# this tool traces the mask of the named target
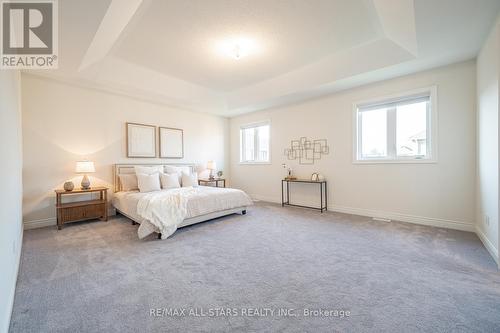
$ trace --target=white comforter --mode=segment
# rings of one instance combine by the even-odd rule
[[[136,212],[138,216],[143,221],[138,230],[138,234],[140,238],[145,237],[153,232],[161,232],[163,239],[169,237],[185,219],[225,210],[252,205],[252,201],[245,192],[236,189],[207,187],[187,187],[182,188],[146,193],[132,193],[126,195],[133,206],[134,197],[136,202]]]
[[[184,219],[187,213],[187,202],[189,197],[194,195],[196,191],[193,187],[186,187],[165,191],[151,192],[141,198],[137,205],[137,212],[139,216],[148,221],[158,228],[162,235],[162,239],[165,239],[176,231],[177,227]]]

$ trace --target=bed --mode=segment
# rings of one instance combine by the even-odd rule
[[[186,202],[186,208],[185,217],[182,222],[176,225],[176,229],[216,218],[232,214],[238,214],[245,215],[248,206],[252,205],[252,201],[243,191],[236,189],[200,186],[188,189],[184,188],[179,190],[185,190],[191,192]],[[138,232],[139,237],[142,238],[152,233],[158,233],[158,238],[165,238],[158,227],[153,222],[144,218],[144,212],[139,213],[139,207],[142,202],[164,196],[175,190],[164,190],[146,193],[142,193],[137,190],[127,191],[123,191],[120,182],[120,175],[135,173],[134,166],[178,166],[187,167],[193,172],[195,172],[195,166],[190,164],[116,164],[114,167],[114,195],[111,203],[118,212],[132,220],[132,224],[140,224]]]

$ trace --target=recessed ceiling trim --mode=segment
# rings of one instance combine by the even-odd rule
[[[366,0],[335,1],[329,0],[297,1],[295,8],[285,2],[254,1],[251,5],[245,0],[186,1],[167,0],[86,0],[84,5],[78,1],[70,1],[61,7],[61,56],[59,69],[43,74],[67,78],[71,81],[82,81],[89,86],[93,84],[101,89],[138,97],[181,108],[227,116],[288,104],[372,82],[469,59],[475,58],[500,9],[500,2],[496,0],[482,0],[481,7],[469,0],[420,1],[410,0]],[[236,60],[233,55],[220,57],[214,50],[217,41],[240,37],[254,38],[263,52]]]
[[[106,57],[140,6],[144,0],[113,0],[110,5],[86,53],[78,70],[81,71]]]
[[[373,0],[373,4],[375,8],[385,35],[399,45],[407,50],[415,56],[418,56],[418,49],[416,33],[415,17],[414,0],[400,0],[396,1],[390,0]]]

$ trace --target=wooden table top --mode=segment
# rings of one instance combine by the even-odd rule
[[[110,188],[101,186],[102,187],[92,187],[88,189],[86,189],[76,188],[71,191],[67,191],[63,189],[57,189],[56,188],[55,193],[60,194],[76,194],[81,193],[98,192],[106,190],[110,190],[108,189]]]
[[[282,181],[287,182],[291,182],[308,183],[326,183],[326,180],[320,180],[314,181],[316,180],[300,179],[282,179]]]

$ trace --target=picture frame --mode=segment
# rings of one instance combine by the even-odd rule
[[[156,158],[156,126],[144,124],[127,122],[126,125],[126,133],[127,155],[128,158]]]
[[[159,154],[160,158],[178,159],[182,159],[184,156],[183,133],[183,130],[178,128],[163,127],[159,127]]]

